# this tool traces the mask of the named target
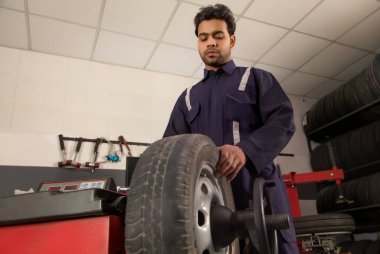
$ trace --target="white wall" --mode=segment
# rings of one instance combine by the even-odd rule
[[[310,98],[304,98],[296,96],[288,95],[291,101],[294,109],[294,119],[296,127],[296,131],[288,145],[284,149],[282,152],[285,153],[294,154],[294,157],[289,157],[279,156],[275,159],[275,163],[279,165],[282,173],[286,173],[290,171],[301,172],[310,172],[312,171],[310,163],[310,156],[307,144],[307,140],[305,135],[303,131],[302,122],[303,116],[308,110],[317,100]]]
[[[65,136],[90,138],[103,137],[114,140],[121,134],[129,141],[150,143],[161,138],[172,108],[179,94],[187,87],[199,81],[194,79],[93,62],[15,49],[0,47],[0,165],[56,166],[61,157],[58,142],[58,133]],[[295,154],[295,157],[280,157],[276,159],[283,173],[289,171],[310,172],[308,149],[301,125],[302,116],[316,100],[290,96],[294,107],[297,130],[292,140],[283,152]],[[85,142],[80,158],[81,162],[90,161],[92,144]],[[106,168],[125,168],[125,162],[115,164],[107,164]],[[66,142],[68,150],[72,151],[75,146],[74,142]],[[133,146],[133,153],[137,155],[144,149]],[[100,147],[102,154],[106,154],[108,148],[104,145]]]
[[[0,47],[0,165],[56,166],[61,157],[58,142],[58,133],[70,137],[81,137],[89,138],[104,137],[108,139],[116,140],[119,135],[123,135],[127,141],[144,142],[150,143],[161,138],[172,108],[178,95],[187,87],[198,81],[194,79],[146,71],[51,55],[2,47]],[[85,142],[80,159],[84,162],[90,160],[92,144]],[[125,162],[112,165],[108,163],[107,168],[125,168]],[[139,154],[143,148],[133,147],[134,156]],[[75,145],[72,141],[67,143],[68,150],[73,150]],[[101,149],[105,154],[108,148],[102,144]]]

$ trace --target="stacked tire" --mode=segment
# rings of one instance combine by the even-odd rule
[[[380,202],[380,69],[380,55],[377,55],[369,66],[358,75],[334,91],[318,101],[305,115],[304,124],[304,130],[308,139],[321,143],[311,153],[310,160],[313,171],[329,170],[336,166],[344,170],[346,181],[340,186],[341,190],[335,185],[330,185],[319,192],[317,199],[317,208],[319,213],[346,212],[352,215],[359,230],[361,225],[371,223],[380,226]],[[367,253],[363,243],[356,243],[351,247],[352,253]],[[345,200],[341,197],[340,192],[344,195]],[[318,187],[323,187],[321,183]]]
[[[363,241],[351,242],[352,241],[343,242],[339,244],[340,249],[340,253],[364,254],[376,254],[380,253],[380,241],[361,240]]]
[[[373,205],[380,204],[380,172],[372,175],[363,177],[343,183],[340,187],[343,195],[347,202],[336,202],[339,197],[339,191],[337,185],[330,186],[321,190],[318,194],[317,199],[317,208],[319,213],[323,213],[368,206]],[[351,213],[356,223],[380,223],[380,207],[373,209],[368,209]]]
[[[307,216],[295,217],[294,222],[295,229],[297,236],[307,235],[320,233],[351,232],[355,230],[355,223],[351,215],[342,213],[327,213],[325,214],[311,215]]]
[[[368,125],[340,136],[316,147],[311,154],[311,165],[314,171],[326,170],[336,166],[345,170],[345,174],[347,178],[355,178],[375,172],[380,168],[380,166],[372,163],[378,161],[380,158],[380,120],[379,120]],[[335,159],[335,163],[333,163],[329,154],[329,144],[332,148],[333,156]],[[357,171],[352,171],[350,170],[364,165],[368,165]]]
[[[380,54],[373,61],[369,67],[364,70],[358,75],[348,82],[323,98],[321,99],[306,113],[304,121],[304,130],[307,136],[308,135],[319,128],[354,111],[375,101],[380,98]],[[352,121],[339,126],[339,128],[329,129],[329,133],[323,133],[323,135],[310,135],[311,139],[318,142],[325,136],[335,136],[364,124],[367,124],[376,120],[380,119],[380,105],[378,105],[362,112],[357,116],[355,117],[356,121]]]

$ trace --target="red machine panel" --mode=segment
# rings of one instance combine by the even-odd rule
[[[0,253],[25,254],[65,254],[69,253],[94,254],[106,254],[125,253],[124,245],[123,224],[119,216],[104,216],[40,223],[11,226],[6,226],[0,227]]]

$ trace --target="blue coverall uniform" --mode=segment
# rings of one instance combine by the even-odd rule
[[[199,133],[210,137],[217,146],[228,144],[235,145],[241,148],[247,156],[247,162],[231,183],[236,209],[244,209],[248,207],[253,194],[253,182],[256,177],[262,177],[267,180],[274,181],[277,185],[273,188],[269,188],[269,197],[275,213],[290,213],[289,203],[286,190],[279,172],[272,161],[287,144],[295,131],[293,119],[293,111],[290,101],[272,74],[262,70],[254,68],[237,67],[231,59],[216,71],[205,70],[204,78],[200,82],[184,91],[177,100],[167,126],[164,137],[187,133]],[[279,254],[295,254],[299,253],[297,246],[293,223],[290,229],[282,230],[279,236]]]

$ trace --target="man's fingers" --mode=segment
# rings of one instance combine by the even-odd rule
[[[231,180],[237,175],[240,170],[242,166],[244,166],[246,159],[245,155],[241,149],[235,146],[229,145],[224,145],[218,148],[220,155],[217,165],[215,175],[218,177],[226,177]]]
[[[243,167],[243,164],[241,163],[239,164],[238,164],[233,172],[226,177],[228,182],[232,181],[237,175],[242,167]]]
[[[218,171],[219,171],[222,166],[227,159],[228,157],[228,153],[229,155],[228,151],[222,150],[224,149],[219,149],[220,155],[218,162],[216,167]]]
[[[226,159],[221,167],[218,171],[218,175],[223,176],[227,176],[234,172],[237,168],[239,166],[240,162],[236,157],[232,157],[234,158],[230,158]]]
[[[233,164],[232,158],[226,158],[222,163],[218,169],[217,170],[217,174],[220,176],[226,176],[228,171],[230,170]]]

